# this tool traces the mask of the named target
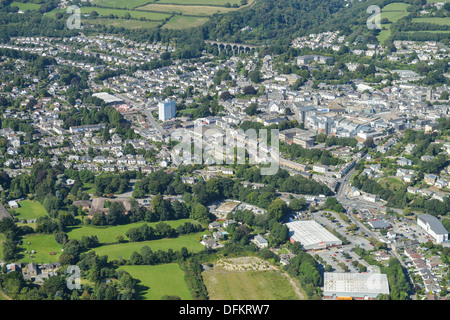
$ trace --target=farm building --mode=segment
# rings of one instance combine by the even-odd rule
[[[289,234],[292,243],[296,242],[300,242],[305,250],[320,250],[325,249],[329,247],[341,246],[343,242],[316,222],[314,221],[295,221],[286,224],[289,230]]]
[[[324,287],[323,294],[325,299],[354,299],[369,300],[376,299],[379,294],[389,294],[389,289],[388,280],[386,274],[372,273],[336,273],[324,272]]]

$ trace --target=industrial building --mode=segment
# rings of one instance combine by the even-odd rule
[[[379,294],[389,294],[389,289],[388,280],[386,274],[372,273],[336,273],[324,272],[324,286],[323,293],[324,299],[336,299],[340,300],[345,299],[371,300],[376,299]]]
[[[106,92],[98,92],[100,93],[95,93],[91,95],[102,100],[107,104],[111,105],[112,104],[121,104],[125,102],[121,99],[117,97]]]
[[[286,224],[289,230],[289,235],[292,243],[296,242],[300,242],[304,250],[321,250],[325,249],[329,247],[336,247],[342,245],[342,241],[316,222],[314,221],[295,221]]]
[[[417,218],[417,224],[425,230],[428,234],[434,238],[435,242],[440,243],[447,241],[448,241],[448,232],[439,220],[435,217],[431,215],[427,214],[422,214],[424,215],[419,215]]]

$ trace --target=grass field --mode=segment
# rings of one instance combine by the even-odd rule
[[[95,7],[81,7],[80,10],[82,15],[85,14],[89,14],[94,11],[98,12],[99,17],[104,17],[108,18],[111,15],[118,16],[116,17],[123,18],[128,13],[131,17],[136,19],[143,18],[156,21],[161,21],[172,16],[169,14],[156,12],[140,11],[120,9],[105,8]],[[56,9],[48,13],[49,17],[54,17],[57,12],[65,13],[67,9]],[[133,21],[129,20],[130,24]]]
[[[120,28],[121,27],[128,29],[152,29],[157,27],[161,25],[163,21],[157,22],[159,21],[141,21],[137,20],[119,19],[115,19],[102,18],[98,19],[87,19],[82,21],[87,24],[112,26]],[[88,194],[95,194],[95,187],[91,187],[93,188],[87,190]]]
[[[240,5],[240,0],[161,0],[157,2],[163,4],[169,4],[190,5],[201,5],[220,6],[225,6],[228,2],[231,6],[235,4]]]
[[[145,5],[149,3],[151,3],[155,1],[153,0],[126,0],[128,1],[120,0],[96,0],[92,2],[95,6],[96,5],[113,8],[125,8],[130,9]]]
[[[18,202],[19,206],[20,207],[14,211],[17,213],[16,217],[20,219],[26,219],[24,220],[34,219],[43,216],[48,215],[47,211],[45,209],[39,202],[35,201],[28,200],[25,200]]]
[[[387,5],[381,9],[381,19],[387,18],[391,23],[387,24],[382,24],[381,27],[387,30],[381,30],[377,37],[380,43],[382,43],[388,39],[391,33],[390,27],[392,23],[394,23],[400,19],[411,14],[407,10],[410,4],[403,3],[399,3],[395,2],[397,3],[392,3]]]
[[[293,288],[286,277],[277,271],[229,271],[219,268],[210,270],[201,273],[203,278],[211,300],[289,300],[298,299]]]
[[[124,259],[129,259],[133,251],[140,252],[141,248],[147,246],[154,251],[161,250],[166,251],[171,248],[174,251],[179,251],[182,247],[186,247],[190,251],[199,252],[205,247],[195,238],[204,234],[203,232],[179,236],[178,238],[174,238],[168,239],[168,238],[150,241],[134,242],[122,243],[120,244],[106,245],[93,249],[97,255],[107,255],[109,260],[115,260],[121,257]]]
[[[159,3],[153,3],[140,7],[139,6],[139,10],[153,11],[157,12],[172,13],[181,13],[185,15],[205,16],[209,16],[216,13],[225,13],[236,10],[236,8],[229,8],[213,6],[194,6],[196,5],[189,6],[185,6],[169,4],[163,4]]]
[[[19,8],[19,10],[25,11],[28,10],[38,10],[41,6],[41,4],[27,3],[16,2],[12,2],[10,6],[13,7],[15,6]]]
[[[394,191],[398,190],[404,186],[404,183],[399,179],[401,178],[390,177],[386,177],[377,181],[381,186],[386,187],[389,185],[389,189]]]
[[[184,279],[184,273],[176,263],[170,263],[172,264],[167,264],[151,266],[122,266],[120,269],[127,271],[132,277],[139,280],[138,291],[139,299],[144,300],[160,300],[161,297],[165,295],[174,295],[178,296],[183,300],[191,300],[192,297]]]
[[[21,262],[26,263],[32,262],[39,263],[47,263],[54,262],[58,261],[58,258],[61,253],[62,246],[56,242],[53,235],[41,234],[31,234],[23,237],[23,243],[21,246],[23,257],[20,260]],[[35,249],[34,258],[29,258],[30,254],[25,254],[23,251],[30,251]],[[50,255],[51,252],[55,252],[55,255]],[[30,244],[27,243],[30,242]]]
[[[210,19],[206,17],[204,18],[197,17],[179,16],[175,16],[166,23],[163,27],[163,28],[172,29],[183,29],[195,27],[199,26],[205,23]]]
[[[450,25],[450,18],[429,17],[423,17],[425,18],[413,18],[412,21],[414,23],[428,23],[442,25]]]
[[[76,226],[68,227],[68,232],[69,239],[75,239],[80,240],[82,236],[96,235],[101,243],[111,243],[115,242],[118,235],[124,236],[124,239],[127,240],[126,233],[129,229],[138,227],[146,224],[149,226],[153,227],[158,223],[139,222],[135,223],[115,226],[96,226],[88,225]],[[178,220],[170,221],[164,221],[168,224],[172,227],[175,228],[187,222],[195,223],[197,221],[190,219],[182,219]]]

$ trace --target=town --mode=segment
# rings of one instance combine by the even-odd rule
[[[2,276],[0,286],[5,295],[15,299],[137,299],[136,280],[153,282],[138,272],[138,267],[150,267],[162,283],[150,283],[144,299],[239,299],[239,293],[217,291],[218,269],[228,272],[267,271],[289,288],[276,293],[284,299],[363,300],[447,300],[449,296],[450,161],[449,42],[395,40],[389,45],[363,44],[336,30],[296,38],[285,52],[278,53],[263,46],[208,41],[200,57],[191,59],[175,58],[176,44],[159,42],[138,42],[116,35],[80,33],[71,37],[18,36],[0,45],[0,152],[0,219]],[[69,265],[77,265],[88,285],[69,293],[61,277]],[[174,288],[163,283],[165,271],[171,270],[178,281]],[[269,131],[272,142],[251,138],[251,132]],[[276,170],[264,175],[264,168],[275,163]],[[9,280],[20,276],[21,285]],[[250,295],[249,300],[262,298]]]

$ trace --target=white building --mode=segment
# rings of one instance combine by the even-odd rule
[[[419,215],[417,219],[417,224],[425,230],[428,234],[434,238],[435,242],[440,243],[447,241],[448,241],[448,232],[442,224],[437,218],[433,216],[428,214],[423,214],[425,215]]]
[[[325,249],[328,247],[341,246],[343,242],[316,222],[314,221],[295,221],[286,224],[289,230],[290,241],[293,243],[299,241],[305,250],[320,250]]]
[[[369,300],[376,299],[379,294],[389,294],[389,289],[388,280],[386,274],[372,273],[336,273],[324,272],[324,288],[323,292],[324,298],[331,299],[352,299]]]
[[[175,104],[175,102],[170,100],[171,99],[165,99],[167,100],[158,103],[159,113],[159,120],[164,121],[171,119],[176,117]]]

